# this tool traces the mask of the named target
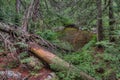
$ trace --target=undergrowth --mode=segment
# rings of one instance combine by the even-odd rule
[[[120,68],[119,70],[120,64],[119,66],[120,62],[120,46],[114,43],[111,43],[108,41],[97,42],[96,37],[95,35],[90,42],[89,40],[89,43],[88,43],[78,51],[71,53],[68,52],[67,54],[63,54],[59,52],[55,55],[57,55],[61,57],[63,59],[71,64],[72,64],[81,71],[83,71],[92,76],[95,78],[97,79],[95,80],[100,80],[104,79],[105,80],[109,80],[109,76],[110,78],[111,76],[115,71],[117,78],[120,78]],[[48,40],[55,44],[56,44],[65,48],[67,48],[71,49],[70,45],[67,44],[59,41],[58,36],[60,36],[56,33],[52,31],[48,30],[44,32],[38,32],[36,33]],[[57,72],[56,73],[59,78],[59,80],[80,80],[80,76],[74,72],[72,72],[68,70],[69,71],[65,71]],[[98,52],[100,51],[95,50],[97,46],[98,45],[100,44],[102,45],[104,50],[103,52]],[[57,67],[59,67],[58,65]],[[112,77],[114,77],[113,75]]]
[[[106,44],[103,44],[104,48],[104,52],[102,52],[102,53],[98,51],[99,52],[95,52],[94,48],[92,47],[96,47],[98,43],[97,43],[95,39],[93,39],[81,49],[81,51],[74,52],[72,53],[64,54],[63,53],[61,57],[65,60],[71,64],[72,64],[78,68],[79,70],[83,71],[92,76],[95,78],[97,79],[95,80],[100,80],[105,79],[103,80],[108,80],[112,77],[120,78],[120,67],[119,69],[120,65],[119,65],[120,63],[120,56],[118,48],[117,49],[115,48],[119,46],[115,46],[115,44],[107,43],[106,41]],[[72,72],[66,71],[67,72],[62,71],[64,72],[57,72],[58,76],[59,76],[60,80],[62,79],[63,80],[80,80],[80,76],[74,72],[70,73]],[[115,75],[112,74],[116,73],[115,74]],[[102,44],[101,42],[100,44]],[[95,53],[97,54],[94,54]]]

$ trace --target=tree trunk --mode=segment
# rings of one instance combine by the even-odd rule
[[[20,9],[20,3],[21,5],[20,0],[16,0],[16,12],[19,13]]]
[[[32,17],[32,19],[35,23],[36,22],[39,16],[39,7],[40,3],[39,5],[40,1],[41,0],[35,0],[34,5],[34,9]]]
[[[112,9],[113,5],[113,1],[111,0],[109,0],[109,27],[110,25],[109,32],[109,40],[110,42],[114,42],[115,40],[115,38],[113,37],[114,33],[113,35],[114,28],[113,24],[115,23],[113,11],[113,7]]]
[[[28,23],[29,19],[31,16],[33,12],[33,10],[34,0],[32,0],[29,6],[26,10],[24,14],[24,15],[22,23],[22,29],[25,33],[27,31]]]
[[[4,16],[2,7],[4,4],[3,5],[3,0],[0,0],[0,21],[4,21]]]
[[[97,39],[98,41],[102,41],[104,36],[103,33],[102,18],[102,9],[101,4],[102,6],[101,2],[102,4],[102,0],[96,0],[97,8]]]
[[[15,5],[16,5],[16,9],[15,20],[14,18],[15,25],[19,26],[20,20],[19,18],[20,6],[21,5],[20,0],[16,0]]]

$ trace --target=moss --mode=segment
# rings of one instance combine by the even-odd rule
[[[61,31],[59,31],[59,34],[61,34],[60,38],[59,36],[60,40],[69,42],[73,47],[75,50],[79,50],[77,49],[81,48],[92,39],[95,34],[91,32],[87,31],[80,30],[76,28],[72,27],[67,27],[69,28],[65,28]]]

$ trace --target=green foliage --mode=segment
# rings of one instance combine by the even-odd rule
[[[102,45],[105,49],[105,53],[110,53],[115,54],[119,52],[120,46],[118,46],[114,43],[110,43],[109,41],[100,41],[102,42],[97,42],[96,45]]]
[[[0,48],[0,52],[3,52],[4,50]]]
[[[44,31],[37,31],[36,34],[37,34],[44,38],[45,39],[50,41],[55,44],[60,46],[61,47],[69,50],[73,49],[72,45],[71,45],[67,42],[63,42],[58,39],[58,38],[60,35],[60,34],[51,30],[46,30]]]
[[[77,67],[80,71],[83,71],[89,73],[91,75],[95,74],[94,71],[94,69],[91,63],[92,63],[93,58],[90,53],[89,51],[84,51],[82,52],[75,52],[71,54],[68,55],[64,55],[64,59],[68,62],[72,64]],[[66,72],[61,72],[59,73],[58,71],[58,76],[63,79],[64,78],[66,80],[79,80],[80,78],[80,77],[77,73],[73,72],[72,73],[68,71],[64,71]]]
[[[114,71],[116,74],[118,79],[120,76],[118,75],[120,75],[119,71],[120,72],[119,66],[120,67],[119,63],[120,63],[119,61],[120,57],[119,50],[117,50],[118,48],[116,50],[116,45],[114,43],[110,43],[106,41],[104,41],[96,43],[97,45],[102,44],[100,45],[104,46],[105,51],[104,52],[103,54],[99,54],[92,56],[93,52],[92,48],[90,48],[92,44],[94,47],[96,40],[97,39],[94,39],[90,41],[91,42],[87,44],[87,48],[85,44],[85,48],[84,46],[81,52],[75,52],[71,54],[67,55],[64,55],[64,59],[68,62],[76,66],[78,69],[83,71],[91,75],[92,76],[94,76],[97,80],[101,80],[103,77],[106,78]],[[100,73],[96,72],[96,69],[98,69],[101,68],[105,70],[103,73]],[[69,80],[73,80],[69,77],[71,77],[71,75],[67,77],[68,79]],[[97,59],[99,61],[95,64],[92,63],[96,62]],[[60,73],[59,72],[60,76],[60,78],[62,74]],[[78,76],[74,76],[75,79]],[[64,75],[68,73],[63,73]],[[74,72],[72,75],[75,74]]]
[[[65,49],[72,50],[73,50],[73,47],[70,43],[66,42],[65,42],[60,41],[55,44],[58,45],[63,48]]]
[[[80,76],[79,78],[78,75],[73,72],[69,71],[62,71],[60,72],[56,72],[56,73],[59,78],[59,80],[80,80]]]
[[[19,57],[22,59],[28,56],[28,53],[27,52],[23,52],[21,53],[20,53]]]
[[[28,47],[28,45],[24,43],[20,42],[18,42],[14,45],[18,45],[20,48],[24,48]]]
[[[30,63],[30,62],[32,58],[31,57],[27,57],[29,56],[27,52],[22,52],[21,54],[20,52],[19,59],[20,57],[20,61],[23,65],[24,64]]]
[[[97,43],[96,35],[93,35],[93,38],[90,40],[92,41],[90,41],[85,45],[83,46],[82,50],[84,51],[89,49],[94,46],[95,46],[96,41]]]
[[[105,52],[103,56],[105,57],[103,57],[104,61],[108,61],[110,63],[109,66],[113,69],[117,76],[117,78],[120,78],[119,73],[120,75],[120,53],[119,55],[120,52],[116,51],[112,51],[113,50],[115,49],[113,49],[109,51],[111,51],[112,52],[106,53]],[[107,51],[108,51],[108,50],[107,49]]]
[[[23,64],[28,63],[31,61],[31,58],[26,58],[22,60],[21,59],[21,63],[25,63]]]
[[[74,19],[67,17],[60,17],[60,22],[63,23],[61,24],[65,26],[70,24],[74,24],[74,22],[75,24]]]
[[[5,68],[9,68],[10,69],[18,67],[19,65],[18,61],[15,60],[13,61],[9,63],[8,62],[8,66],[4,66]]]
[[[25,53],[21,53],[20,57],[20,61],[21,63],[26,65],[26,66],[32,70],[34,70],[30,72],[32,73],[37,73],[43,66],[43,65],[38,59],[31,56],[27,56],[29,55]]]
[[[115,43],[111,43],[107,40],[109,37],[109,25],[108,10],[109,8],[105,8],[106,7],[107,3],[106,2],[108,1],[104,0],[106,1],[102,1],[103,11],[103,15],[102,20],[103,18],[103,24],[105,35],[105,41],[98,42],[96,43],[96,37],[95,37],[87,44],[82,48],[81,52],[75,52],[71,54],[63,54],[62,57],[67,61],[74,65],[81,70],[84,71],[93,76],[98,80],[100,80],[102,76],[106,76],[110,74],[113,69],[116,72],[118,78],[120,78],[120,45],[119,47],[120,41],[119,42],[120,36],[120,26],[119,22],[120,22],[119,18],[120,4],[119,6],[120,0],[113,0],[113,7],[115,22],[113,31],[111,31],[113,37],[114,36],[116,40],[116,42]],[[96,5],[95,1],[91,0],[45,0],[41,0],[39,10],[39,16],[38,20],[40,20],[41,20],[41,24],[39,21],[38,22],[34,22],[31,17],[28,24],[29,31],[34,32],[44,38],[61,47],[69,49],[73,49],[70,44],[69,44],[65,42],[61,42],[58,40],[58,36],[59,36],[57,33],[47,29],[52,29],[52,27],[56,27],[58,26],[72,24],[74,23],[77,24],[80,28],[82,25],[83,29],[87,30],[92,27],[97,27],[95,26],[96,22],[96,17],[97,13],[96,9]],[[22,20],[24,15],[25,9],[27,8],[31,1],[29,0],[22,0],[22,4],[20,8],[20,14],[16,13],[16,8],[15,1],[17,0],[0,0],[0,21],[6,22],[7,23],[11,23],[20,26]],[[71,71],[62,71],[64,72],[59,72],[57,73],[60,78],[60,80],[77,80],[76,77],[78,76],[74,73],[69,72]],[[102,45],[104,49],[104,53],[98,55],[93,54],[94,51],[91,48],[95,46],[95,42],[97,46],[98,45]],[[29,63],[31,60],[26,52],[24,52],[20,54],[21,63]],[[104,73],[103,74],[97,73],[94,70],[101,67],[106,69]],[[21,47],[19,48],[26,48],[27,46],[28,45],[20,42],[19,42],[14,45]],[[109,67],[112,68],[111,72],[109,69],[108,72],[106,66],[107,62],[106,61],[110,62]],[[97,60],[99,60],[98,63],[99,64],[92,64],[92,63]],[[0,48],[0,52],[4,51],[4,49],[3,48]],[[10,48],[12,49],[11,51],[15,49],[16,48]],[[36,66],[36,70],[37,69],[40,67]],[[42,31],[42,28],[44,28],[44,31]],[[98,58],[96,59],[95,57],[97,56]],[[94,53],[98,53],[100,52],[96,52]],[[104,11],[104,7],[105,9],[105,11]]]
[[[99,44],[103,46],[104,46],[105,49],[103,55],[103,60],[109,62],[109,66],[114,70],[115,73],[116,71],[117,78],[120,78],[119,73],[120,75],[120,67],[119,69],[120,65],[119,66],[120,62],[119,59],[120,61],[120,53],[119,55],[120,51],[120,47],[119,44],[111,43],[108,41],[102,41],[95,44],[99,45]]]
[[[50,30],[46,30],[43,32],[39,32],[41,31],[36,32],[36,33],[47,40],[51,41],[55,41],[57,38],[57,33],[54,32]]]

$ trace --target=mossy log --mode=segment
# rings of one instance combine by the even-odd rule
[[[60,38],[59,39],[65,42],[68,42],[73,46],[74,50],[79,50],[80,49],[92,39],[96,34],[90,31],[80,30],[76,28],[72,27],[74,28],[70,27],[66,27],[68,28],[63,28],[65,29],[61,30],[57,32],[63,36],[58,37]]]
[[[31,42],[27,45],[29,45],[29,50],[35,54],[40,58],[50,65],[52,64],[59,67],[58,71],[59,70],[72,70],[70,71],[77,73],[75,72],[79,73],[83,80],[96,80],[94,78],[83,72],[77,69],[77,68],[65,61],[60,58],[52,53],[44,49],[38,45],[32,42]],[[78,72],[79,71],[81,72]]]

